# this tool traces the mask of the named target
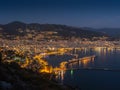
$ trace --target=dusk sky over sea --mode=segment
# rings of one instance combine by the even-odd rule
[[[0,24],[5,24],[14,21],[21,21],[27,23],[40,23],[59,24],[63,24],[72,26],[83,27],[101,28],[108,27],[116,28],[120,28],[120,0],[0,0]]]

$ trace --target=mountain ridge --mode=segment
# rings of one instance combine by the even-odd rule
[[[0,26],[1,29],[2,27],[2,32],[5,33],[12,35],[22,35],[26,35],[27,33],[26,29],[27,30],[33,31],[31,30],[33,30],[38,33],[48,31],[57,32],[56,36],[57,35],[63,37],[70,37],[68,38],[73,37],[87,38],[98,37],[109,36],[106,34],[95,31],[85,29],[71,26],[64,25],[58,24],[47,24],[31,23],[28,24],[23,22],[17,21],[15,21],[7,24],[5,24]],[[20,32],[18,31],[22,31],[22,33]]]
[[[108,27],[104,28],[96,28],[98,29],[87,27],[83,27],[83,29],[85,29],[95,31],[104,33],[108,34],[108,35],[116,38],[120,38],[120,28],[106,28]]]

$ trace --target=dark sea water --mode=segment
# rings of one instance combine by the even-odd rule
[[[74,50],[71,52],[70,53],[74,54],[78,54],[78,56],[79,58],[87,56],[93,55],[97,56],[93,59],[89,60],[83,60],[78,63],[71,63],[71,66],[69,63],[69,67],[70,67],[68,70],[60,72],[60,74],[58,78],[57,79],[62,83],[70,86],[76,88],[78,88],[78,90],[120,90],[120,50],[116,49],[97,48],[95,49],[88,49],[78,50]],[[48,60],[49,63],[54,66],[58,66],[60,62],[65,61],[67,61],[73,58],[75,58],[71,55],[57,55],[53,56],[50,56]],[[73,69],[76,68],[78,69]]]

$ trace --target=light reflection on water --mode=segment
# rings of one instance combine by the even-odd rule
[[[79,57],[83,57],[89,55],[96,55],[95,59],[91,59],[83,60],[79,61],[79,65],[78,62],[70,63],[68,67],[72,69],[70,70],[64,71],[64,75],[63,73],[60,74],[62,74],[60,78],[61,78],[61,83],[64,83],[70,85],[74,87],[78,87],[83,89],[84,90],[104,90],[108,89],[111,90],[116,89],[120,89],[119,82],[120,84],[120,73],[119,71],[115,72],[111,71],[106,71],[107,69],[120,70],[120,50],[108,48],[97,48],[93,49],[87,49],[79,51],[76,51],[79,56]],[[88,67],[97,68],[107,68],[106,70],[102,69],[104,70],[73,70],[72,68],[79,68],[77,67],[82,68],[90,68]]]
[[[62,85],[64,80],[64,75],[66,71],[62,70],[60,72],[59,70],[57,77],[56,75],[56,80],[58,80]]]
[[[119,59],[120,51],[120,50],[118,50],[111,48],[106,48],[99,47],[95,48],[84,48],[80,50],[74,50],[69,52],[69,54],[59,55],[48,56],[50,57],[46,59],[48,60],[46,61],[50,62],[48,63],[54,67],[59,67],[59,65],[61,62],[68,61],[74,59],[74,56],[75,54],[79,56],[77,57],[80,58],[87,56],[95,55],[96,57],[89,60],[90,59],[87,59],[79,61],[79,64],[78,62],[74,62],[69,64],[69,68],[75,68],[79,67],[80,68],[95,67],[101,67],[116,68],[120,68],[120,60],[117,59]]]

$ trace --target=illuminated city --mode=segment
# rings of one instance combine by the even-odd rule
[[[106,0],[60,0],[50,0],[25,0],[2,0],[0,4],[0,12],[1,10],[0,23],[0,70],[1,74],[0,81],[0,90],[119,90],[120,88],[120,39],[119,14],[120,2],[116,0],[110,0],[109,2]]]

